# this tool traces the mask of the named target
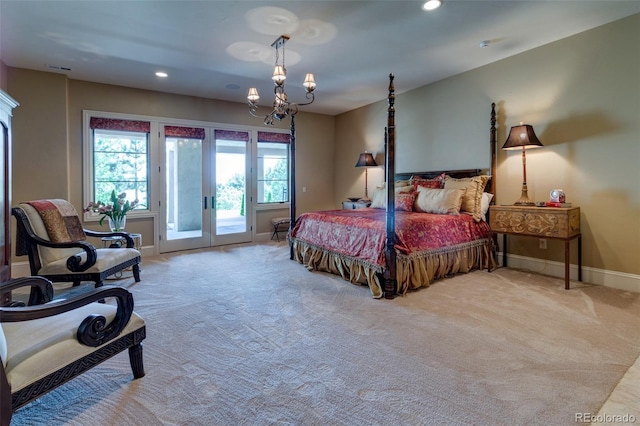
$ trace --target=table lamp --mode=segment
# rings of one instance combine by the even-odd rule
[[[507,150],[511,150],[522,149],[523,178],[521,197],[513,205],[533,206],[535,203],[529,199],[528,194],[526,172],[526,149],[537,148],[543,146],[537,137],[531,125],[527,125],[520,122],[520,125],[511,127],[509,135],[502,149]]]
[[[358,161],[354,167],[365,167],[365,197],[361,199],[364,201],[371,201],[368,197],[368,181],[367,183],[368,178],[367,171],[368,167],[372,167],[377,166],[377,164],[372,154],[365,151],[365,152],[360,154]]]

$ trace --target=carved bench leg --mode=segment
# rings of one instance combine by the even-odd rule
[[[143,348],[141,342],[130,347],[129,348],[129,354],[130,362],[133,374],[135,379],[141,378],[145,375],[143,363]]]
[[[140,276],[140,268],[139,264],[135,264],[132,268],[135,281],[135,282],[139,282],[141,281]]]
[[[11,392],[11,389],[8,383],[4,370],[0,372],[0,426],[10,426],[10,424],[13,412]]]

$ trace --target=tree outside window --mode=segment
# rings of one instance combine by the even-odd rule
[[[112,189],[119,193],[126,193],[128,200],[139,200],[139,208],[144,209],[148,204],[148,133],[97,129],[93,130],[93,148],[94,200],[108,202]]]
[[[289,201],[289,143],[259,142],[257,146],[258,150],[258,174],[257,178],[258,192],[258,203],[281,203]]]

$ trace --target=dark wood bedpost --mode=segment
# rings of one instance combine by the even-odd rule
[[[492,193],[493,197],[490,204],[496,204],[497,180],[496,171],[497,173],[497,143],[496,120],[496,112],[495,108],[496,104],[492,102],[491,107],[491,112],[490,121],[491,125],[490,130],[490,148],[491,154],[490,173],[491,179],[490,179],[488,192]],[[496,260],[498,245],[497,234],[490,231],[490,253],[492,258]],[[493,264],[491,259],[488,259],[487,264],[487,270],[491,273]],[[488,217],[486,221],[490,221]]]
[[[490,185],[490,191],[494,196],[492,201],[495,203],[495,198],[497,187],[497,180],[496,176],[497,166],[497,145],[496,122],[496,112],[495,108],[496,104],[492,102],[491,107],[491,117],[490,140],[491,159],[490,168],[490,174],[491,178]]]
[[[295,225],[296,219],[296,175],[295,173],[296,169],[295,165],[296,161],[295,159],[296,143],[295,114],[291,114],[290,129],[290,173],[289,177],[290,181],[290,219],[289,236]],[[290,250],[290,259],[294,260],[294,249],[292,239],[289,240]]]
[[[395,295],[397,286],[396,273],[395,230],[395,105],[394,75],[390,73],[389,78],[388,109],[388,116],[386,142],[386,157],[385,161],[386,165],[386,178],[387,198],[386,221],[385,269],[383,274],[384,282],[384,291],[385,299],[393,299]]]

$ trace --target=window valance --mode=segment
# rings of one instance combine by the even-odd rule
[[[265,142],[286,143],[290,143],[290,133],[278,133],[270,132],[258,131],[258,142]]]
[[[198,139],[202,140],[205,139],[205,129],[203,128],[186,127],[176,126],[164,126],[165,136],[192,139]]]
[[[97,117],[90,117],[90,129],[102,129],[109,130],[128,131],[150,133],[150,122],[146,121],[142,121],[121,119],[116,119]]]

